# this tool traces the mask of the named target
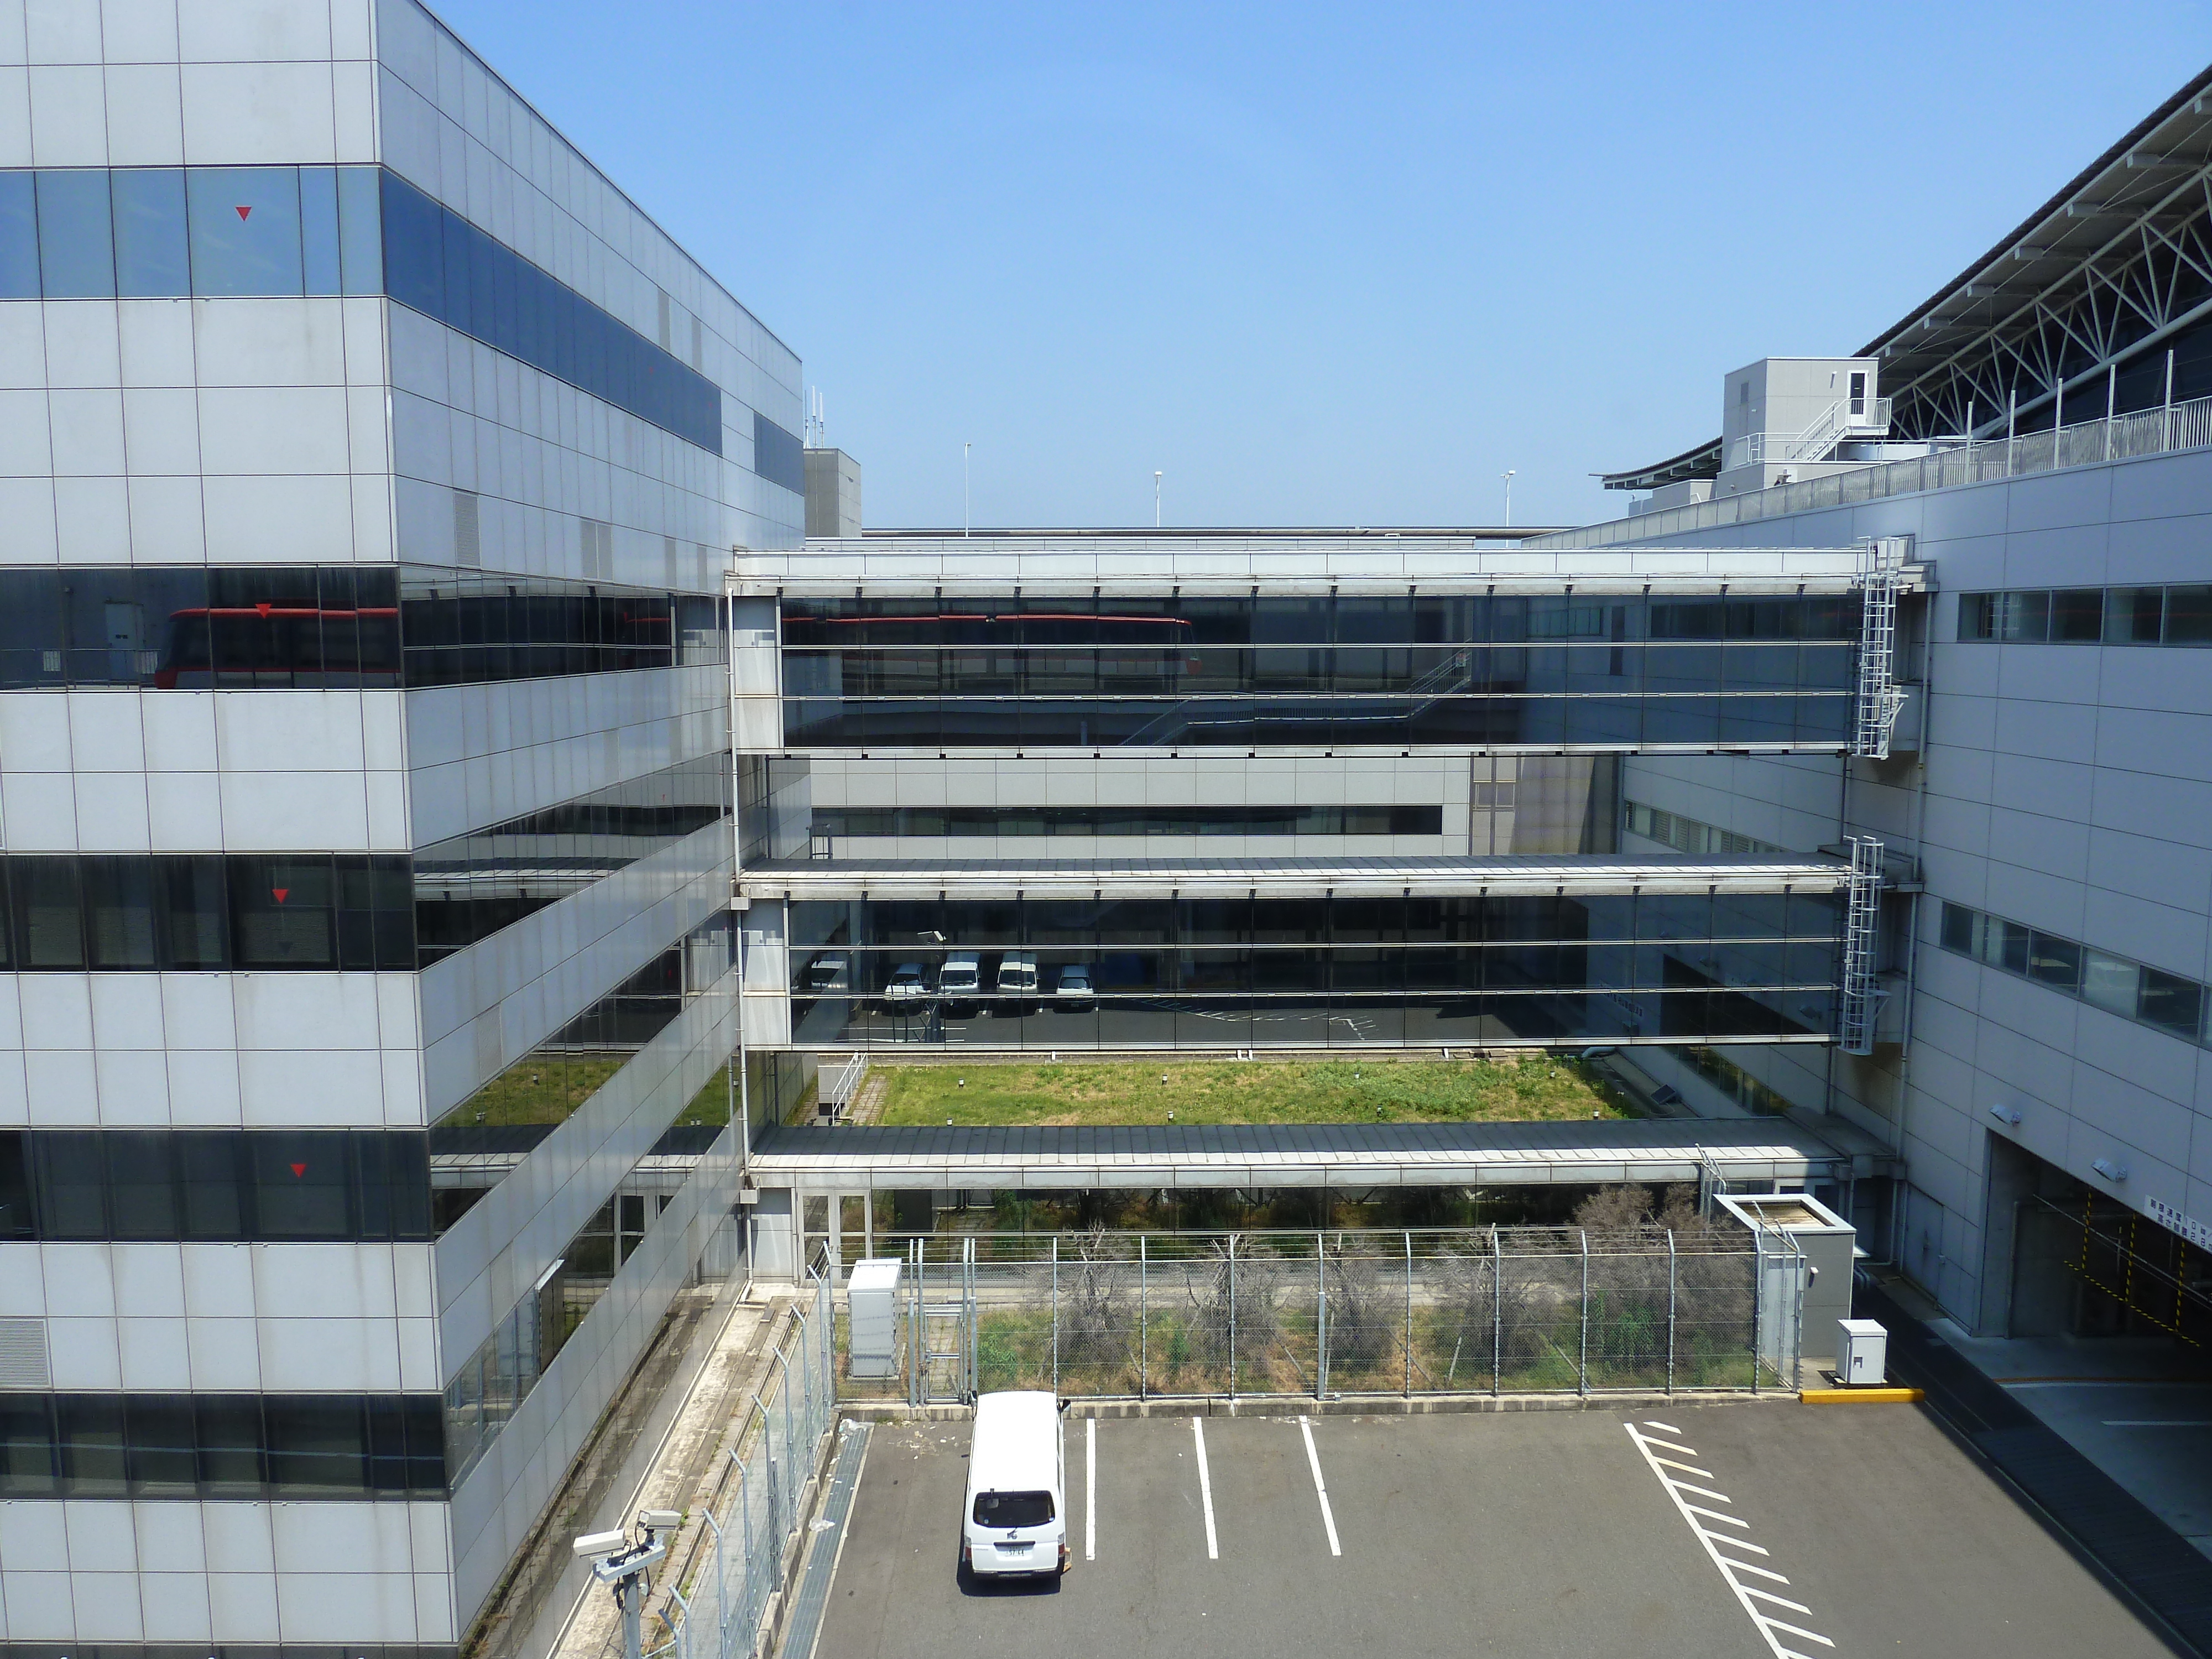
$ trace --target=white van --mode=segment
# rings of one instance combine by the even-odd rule
[[[1002,958],[997,975],[997,992],[1000,997],[1019,1001],[1035,998],[1039,988],[1038,967],[1035,955],[1008,951]]]
[[[972,952],[956,952],[947,956],[939,974],[939,992],[947,1000],[963,1003],[975,1000],[981,988],[980,956]]]
[[[961,1565],[976,1577],[1057,1576],[1068,1567],[1064,1443],[1059,1401],[1050,1392],[1024,1391],[981,1394],[975,1406],[962,1533]]]

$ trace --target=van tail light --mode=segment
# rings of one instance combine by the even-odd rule
[[[972,1556],[972,1545],[963,1540],[961,1551],[962,1565],[972,1570],[973,1562]]]
[[[1070,1553],[1068,1545],[1063,1540],[1059,1547],[1059,1568],[1064,1573],[1070,1565]]]

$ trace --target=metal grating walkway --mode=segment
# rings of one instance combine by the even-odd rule
[[[842,1425],[837,1455],[822,1515],[814,1523],[792,1618],[780,1650],[782,1659],[811,1659],[826,1610],[827,1601],[868,1447],[870,1430],[866,1422],[848,1421]]]

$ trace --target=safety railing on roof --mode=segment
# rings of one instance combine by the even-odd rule
[[[1645,541],[1751,523],[1794,514],[2061,469],[2212,446],[2212,397],[2008,438],[1979,439],[1933,454],[1885,463],[1531,538],[1522,545],[1530,550],[1570,550]]]

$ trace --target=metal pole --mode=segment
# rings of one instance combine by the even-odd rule
[[[1328,1316],[1325,1273],[1326,1268],[1325,1243],[1322,1235],[1316,1233],[1316,1369],[1315,1381],[1316,1396],[1317,1402],[1326,1399],[1328,1358]]]
[[[2006,474],[2008,478],[2013,474],[2017,408],[2017,392],[2015,387],[2008,394],[2007,424]]]
[[[1501,1393],[1502,1373],[1502,1245],[1497,1226],[1493,1224],[1491,1228],[1493,1258],[1493,1398]]]
[[[1147,1235],[1139,1233],[1139,1399],[1148,1398],[1148,1361]]]
[[[1232,1403],[1237,1394],[1236,1343],[1236,1250],[1237,1235],[1232,1232],[1228,1238],[1228,1394]]]
[[[2117,415],[2117,362],[2108,364],[2107,399],[2107,411],[2106,423],[2105,459],[2109,461],[2112,457],[2115,424]]]
[[[2169,349],[2166,357],[2161,449],[2168,450],[2173,447],[2172,428],[2172,393],[2175,359],[2174,349]]]
[[[1668,1234],[1669,1273],[1668,1279],[1667,1393],[1671,1396],[1674,1389],[1677,1334],[1677,1259],[1674,1229],[1668,1228]]]
[[[1751,1391],[1755,1395],[1759,1390],[1759,1366],[1765,1267],[1763,1237],[1759,1231],[1753,1231],[1753,1315],[1752,1327],[1752,1370]]]
[[[1060,1385],[1060,1304],[1058,1286],[1058,1241],[1056,1234],[1052,1242],[1051,1270],[1052,1315],[1052,1351],[1051,1360],[1054,1393],[1058,1395]]]
[[[773,1435],[770,1431],[768,1409],[756,1391],[752,1395],[753,1401],[763,1419],[762,1447],[764,1459],[767,1488],[765,1516],[769,1549],[775,1553],[780,1566],[781,1531],[779,1526],[780,1493]]]
[[[1411,1390],[1412,1351],[1413,1338],[1413,1261],[1409,1229],[1404,1235],[1407,1273],[1406,1283],[1406,1331],[1404,1357],[1404,1382],[1402,1392],[1405,1397],[1410,1398]]]
[[[1582,1284],[1580,1352],[1578,1360],[1578,1395],[1588,1395],[1587,1360],[1589,1326],[1589,1278],[1587,1229],[1578,1230],[1580,1236]]]
[[[623,1613],[624,1650],[628,1659],[641,1659],[641,1606],[644,1590],[644,1575],[641,1572],[631,1574],[617,1582],[616,1595]]]

